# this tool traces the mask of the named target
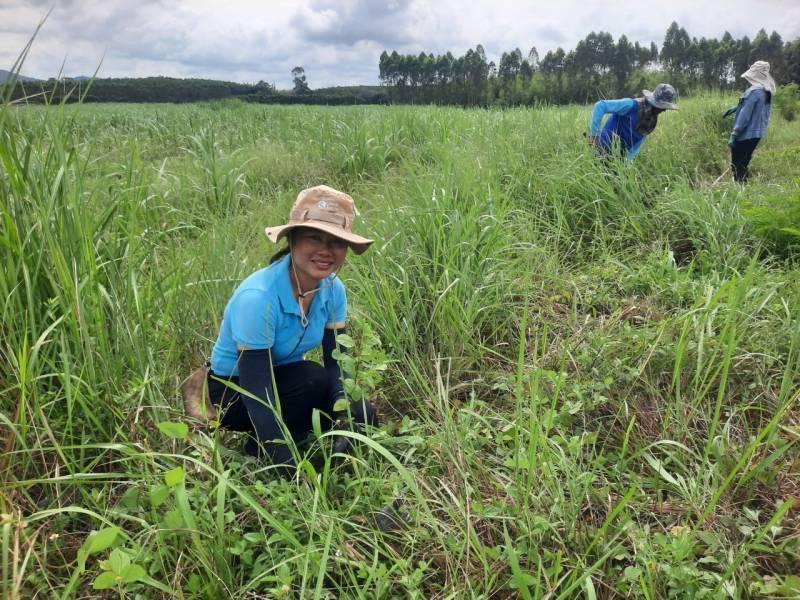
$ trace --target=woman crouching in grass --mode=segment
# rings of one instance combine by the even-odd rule
[[[270,259],[270,264],[247,277],[234,292],[225,309],[220,331],[212,353],[206,380],[209,401],[221,411],[220,426],[231,430],[248,432],[250,436],[245,448],[248,454],[269,459],[285,473],[291,473],[295,463],[279,419],[295,441],[301,441],[312,429],[312,414],[315,409],[320,410],[323,429],[330,427],[335,403],[345,397],[339,365],[333,355],[337,335],[344,332],[347,307],[345,287],[337,273],[344,263],[349,247],[357,254],[363,253],[373,241],[352,232],[355,208],[351,196],[322,185],[301,191],[292,208],[287,225],[266,228],[267,237],[274,243],[286,237],[287,245]],[[351,403],[350,412],[355,423],[376,424],[375,408],[368,402]],[[321,345],[324,364],[304,360],[305,353]],[[346,449],[348,439],[337,440],[336,450]],[[197,411],[187,403],[188,412]]]

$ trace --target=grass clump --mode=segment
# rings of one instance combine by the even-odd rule
[[[793,82],[779,87],[776,93],[775,104],[782,117],[788,122],[794,121],[800,111],[800,86]]]
[[[764,201],[756,201],[748,203],[744,211],[753,229],[755,235],[762,239],[768,250],[785,258],[797,256],[800,249],[800,192],[795,191],[793,194],[785,196],[775,196],[768,198]]]

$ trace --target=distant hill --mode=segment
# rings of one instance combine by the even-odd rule
[[[0,68],[0,83],[4,83],[10,79],[12,75],[12,72]],[[34,78],[21,75],[17,75],[17,80],[24,82],[36,82],[41,80]]]
[[[205,79],[186,79],[163,77],[129,78],[98,78],[93,80],[90,87],[81,85],[88,79],[82,76],[61,80],[50,79],[46,81],[26,79],[19,81],[9,97],[13,100],[25,100],[31,102],[74,102],[81,98],[86,102],[191,102],[230,99],[267,104],[314,104],[331,105],[354,104],[381,104],[387,101],[385,89],[380,86],[342,86],[317,89],[301,95],[296,95],[288,91],[279,91],[264,81],[253,84],[247,84]]]

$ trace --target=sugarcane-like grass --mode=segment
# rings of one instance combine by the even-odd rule
[[[285,107],[241,104],[12,106],[0,107],[0,358],[0,476],[0,557],[3,598],[109,597],[142,598],[539,598],[793,597],[800,585],[800,429],[800,271],[796,245],[777,251],[754,230],[743,209],[797,196],[800,126],[774,114],[769,136],[755,152],[752,181],[742,187],[725,176],[727,149],[714,121],[731,99],[713,96],[683,100],[680,112],[665,114],[636,162],[598,161],[582,136],[590,109],[578,106],[494,111],[428,107]],[[291,481],[272,478],[269,466],[243,457],[238,436],[185,421],[178,384],[210,351],[227,297],[243,277],[265,264],[272,251],[262,226],[281,222],[299,189],[322,182],[349,191],[361,209],[359,232],[379,240],[366,255],[350,257],[344,269],[360,384],[375,396],[386,425],[362,439],[351,457],[332,457],[329,433],[298,448],[299,468]],[[403,515],[394,531],[379,530],[379,510],[398,497]]]

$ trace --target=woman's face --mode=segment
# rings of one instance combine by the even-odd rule
[[[321,280],[338,270],[344,262],[348,248],[348,244],[339,238],[318,230],[309,228],[298,228],[292,237],[292,257],[295,271],[305,288],[311,287]]]

